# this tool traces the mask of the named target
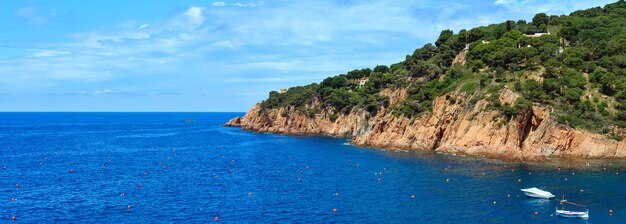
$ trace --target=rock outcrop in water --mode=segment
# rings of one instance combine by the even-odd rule
[[[329,112],[322,112],[312,117],[305,115],[292,108],[261,110],[259,103],[242,117],[235,117],[224,126],[239,126],[249,131],[301,135],[325,135],[350,138],[353,144],[363,146],[396,149],[426,150],[445,153],[481,156],[520,161],[541,160],[551,157],[608,158],[626,158],[626,143],[610,139],[603,135],[572,128],[555,122],[549,107],[535,106],[515,116],[507,117],[496,111],[487,110],[489,103],[485,100],[471,102],[468,95],[457,91],[437,98],[432,111],[418,118],[409,119],[402,116],[396,117],[383,108],[374,115],[361,110],[354,110],[350,113],[341,115],[334,121],[329,120]],[[402,89],[393,91],[388,89],[380,93],[389,96],[392,103],[397,102],[406,96],[406,91]],[[517,94],[505,88],[500,93],[500,101],[504,104],[510,104],[516,100]],[[452,99],[458,99],[455,103]]]

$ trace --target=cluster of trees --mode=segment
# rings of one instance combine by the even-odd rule
[[[290,106],[302,108],[317,101],[320,109],[331,109],[338,113],[347,113],[358,107],[375,114],[381,107],[390,107],[395,115],[416,116],[431,111],[434,98],[456,90],[467,92],[481,91],[492,104],[492,109],[497,110],[510,117],[530,108],[533,104],[552,105],[559,117],[559,121],[574,126],[605,131],[607,124],[615,124],[626,127],[626,25],[626,2],[621,0],[613,4],[574,12],[569,15],[549,16],[543,13],[536,14],[530,22],[523,20],[505,22],[456,32],[449,30],[442,31],[434,44],[427,44],[417,49],[403,61],[389,67],[381,65],[372,68],[360,69],[325,79],[321,83],[292,88],[285,93],[271,92],[269,98],[261,104],[263,109]],[[407,87],[409,96],[395,105],[389,105],[389,99],[378,94],[383,88]],[[500,105],[497,93],[504,86],[508,86],[522,95],[514,105]],[[453,64],[455,56],[467,49],[465,66]],[[357,85],[362,78],[369,78],[364,86]],[[541,36],[530,34],[549,33]],[[457,100],[450,99],[451,104]]]
[[[374,114],[382,107],[388,106],[390,98],[377,94],[383,89],[393,82],[393,78],[389,71],[389,67],[382,65],[378,65],[373,70],[368,68],[354,70],[347,73],[325,79],[319,84],[312,84],[305,86],[290,88],[286,93],[279,93],[275,91],[270,92],[269,98],[261,103],[261,108],[264,109],[284,107],[295,107],[302,112],[307,112],[307,106],[312,107],[317,107],[318,110],[325,109],[332,109],[338,113],[348,113],[355,108],[360,108]],[[358,85],[362,78],[366,78],[369,80],[362,86]],[[316,101],[320,103],[319,105],[313,105]]]

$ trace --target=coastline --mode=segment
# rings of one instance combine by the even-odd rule
[[[470,156],[480,156],[508,161],[545,161],[554,158],[615,159],[626,159],[626,142],[609,139],[605,136],[578,129],[571,128],[556,122],[551,115],[550,108],[535,106],[530,110],[508,119],[496,112],[486,110],[488,104],[485,100],[481,100],[472,105],[466,100],[459,100],[454,104],[449,103],[448,98],[467,99],[469,96],[456,92],[449,95],[438,97],[434,103],[433,112],[424,115],[418,119],[409,119],[388,114],[384,108],[374,115],[361,111],[353,111],[347,114],[343,114],[333,121],[327,118],[331,112],[325,111],[313,116],[303,115],[294,108],[282,108],[262,111],[258,103],[242,117],[236,117],[223,125],[240,127],[244,130],[265,133],[300,135],[318,135],[339,137],[351,140],[351,144],[364,147],[375,148],[427,151]],[[501,102],[506,103],[514,102],[518,96],[506,88],[501,91]],[[402,90],[389,91],[389,95],[393,102],[403,97]]]

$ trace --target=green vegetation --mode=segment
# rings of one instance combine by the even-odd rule
[[[271,92],[269,98],[261,103],[261,108],[294,107],[305,114],[313,114],[323,111],[330,111],[330,119],[337,119],[338,114],[360,109],[375,114],[384,106],[397,116],[418,117],[432,110],[434,99],[454,91],[463,92],[470,97],[467,102],[473,105],[482,98],[490,102],[489,109],[496,110],[509,119],[534,105],[548,106],[552,108],[558,122],[572,126],[608,134],[617,140],[618,136],[611,133],[611,126],[626,127],[626,25],[626,2],[621,0],[613,4],[574,12],[563,16],[549,16],[543,13],[536,14],[530,22],[519,20],[454,32],[450,30],[442,31],[434,44],[427,44],[417,49],[403,61],[390,66],[378,65],[373,69],[365,68],[328,78],[317,84],[291,88],[285,93]],[[407,88],[408,97],[393,105],[389,105],[389,98],[379,94],[386,89]],[[513,105],[501,105],[499,94],[504,87],[521,95]],[[465,64],[453,63],[456,56],[463,51],[467,51]],[[448,97],[449,104],[456,104],[460,99]],[[362,80],[368,80],[361,86]]]

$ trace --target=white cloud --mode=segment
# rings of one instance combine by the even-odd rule
[[[143,24],[139,26],[138,29],[145,29],[149,27],[151,25],[147,24]]]
[[[49,50],[42,50],[44,51],[39,51],[31,55],[30,57],[36,57],[34,58],[43,57],[50,57],[62,55],[68,54],[71,52],[67,51]]]
[[[250,1],[252,2],[240,3],[242,2],[237,2],[233,4],[233,6],[240,7],[256,7],[264,5],[264,2],[262,1]]]
[[[188,21],[196,25],[201,25],[204,21],[205,19],[202,14],[202,8],[193,6],[194,7],[191,7],[186,11],[182,14],[185,15],[188,19]]]
[[[213,2],[212,5],[212,6],[219,7],[225,6],[225,3],[222,1],[215,1],[217,2]]]
[[[513,6],[522,5],[526,4],[527,1],[509,0],[497,0],[493,3],[497,5],[509,6]]]

